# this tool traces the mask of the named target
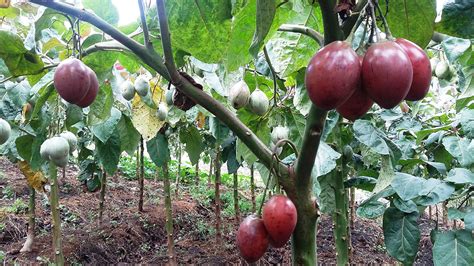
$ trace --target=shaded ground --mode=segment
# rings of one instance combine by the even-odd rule
[[[64,253],[68,263],[94,264],[143,263],[159,264],[167,262],[166,249],[166,235],[164,229],[165,220],[162,183],[145,180],[145,212],[137,213],[138,197],[137,182],[131,181],[115,176],[109,179],[104,220],[101,226],[97,220],[99,193],[85,193],[75,177],[75,172],[72,166],[65,179],[61,179],[60,205],[62,222]],[[224,218],[223,223],[224,230],[222,244],[217,246],[215,242],[213,226],[214,214],[212,209],[193,199],[186,189],[182,189],[179,199],[173,199],[175,238],[178,263],[183,264],[222,264],[229,263],[238,264],[242,263],[235,246],[235,235],[238,225],[232,218]],[[37,196],[37,235],[33,252],[26,254],[18,253],[26,236],[27,216],[23,210],[18,213],[0,213],[0,224],[4,224],[4,229],[0,231],[0,253],[4,251],[6,264],[45,264],[51,261],[51,227],[49,209],[45,196]],[[356,219],[355,228],[352,234],[353,254],[353,263],[362,264],[392,264],[395,262],[385,253],[383,241],[383,234],[380,224],[374,221]],[[14,165],[0,157],[0,172],[4,173],[0,180],[0,191],[10,190],[14,197],[0,199],[0,207],[12,206],[15,197],[27,203],[28,189],[26,181]],[[332,230],[332,220],[328,217],[323,217],[318,228],[318,255],[321,264],[335,264],[335,254]],[[420,255],[416,264],[425,265],[431,264],[431,245],[428,232],[431,225],[425,221],[421,221],[424,233],[420,245]],[[289,244],[283,249],[270,249],[260,263],[289,265],[291,256]]]

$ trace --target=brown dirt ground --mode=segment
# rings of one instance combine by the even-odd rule
[[[64,253],[68,264],[92,264],[97,265],[131,263],[154,264],[167,264],[165,225],[162,183],[145,180],[145,212],[137,213],[138,197],[137,182],[129,181],[116,175],[109,179],[104,219],[101,225],[97,222],[99,193],[85,193],[76,177],[76,170],[70,166],[65,178],[60,181],[61,189],[60,198]],[[176,251],[179,264],[245,264],[239,256],[235,246],[235,233],[239,225],[231,218],[224,218],[224,228],[222,245],[216,246],[214,235],[206,232],[213,226],[214,214],[212,210],[205,207],[193,199],[184,189],[178,199],[173,199],[173,207]],[[6,264],[46,264],[52,260],[51,237],[51,224],[48,205],[41,194],[37,199],[36,237],[33,252],[26,254],[18,253],[26,237],[27,214],[7,214],[2,218],[6,228],[0,235],[0,251],[6,252]],[[378,222],[369,220],[356,219],[352,237],[353,253],[352,262],[356,264],[393,264],[396,262],[388,256],[384,249],[382,228]],[[333,240],[332,223],[330,217],[323,216],[319,223],[317,240],[319,261],[322,265],[335,264],[335,252]],[[28,191],[26,181],[17,168],[6,160],[0,157],[0,170],[4,176],[0,181],[0,189],[4,189],[7,185],[13,188],[16,197],[27,203]],[[431,265],[431,243],[429,239],[429,230],[434,226],[426,220],[421,220],[423,235],[416,265]],[[283,249],[270,248],[259,264],[290,264],[291,251],[288,243]],[[0,198],[0,207],[11,205],[14,200]]]

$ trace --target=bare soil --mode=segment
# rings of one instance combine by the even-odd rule
[[[77,173],[75,167],[69,167],[65,179],[60,177],[60,205],[62,224],[64,254],[68,264],[92,264],[97,265],[131,263],[152,264],[166,264],[168,259],[166,253],[165,215],[162,183],[145,180],[145,204],[143,213],[138,213],[138,183],[133,181],[128,181],[117,174],[109,179],[106,198],[106,209],[102,223],[98,222],[99,193],[86,193],[76,178]],[[223,237],[221,245],[216,245],[213,232],[214,210],[193,199],[185,188],[180,190],[179,198],[173,198],[173,208],[176,252],[179,264],[245,264],[240,258],[235,245],[235,235],[239,224],[232,218],[223,217]],[[46,195],[38,195],[36,213],[36,237],[32,253],[19,253],[26,236],[28,218],[26,213],[0,213],[0,222],[6,226],[0,233],[0,251],[4,251],[6,264],[46,264],[52,261],[51,234],[51,220]],[[359,264],[395,264],[394,260],[389,257],[384,248],[382,226],[373,220],[356,219],[351,237],[353,246],[352,263]],[[4,174],[0,181],[0,190],[4,190],[7,186],[13,190],[16,198],[20,198],[27,204],[29,190],[25,179],[16,166],[4,159],[0,158],[0,172]],[[331,217],[323,216],[319,222],[317,239],[319,262],[324,265],[336,263],[333,237]],[[416,265],[431,265],[431,244],[428,233],[434,225],[426,220],[421,220],[423,235]],[[270,248],[259,264],[290,264],[291,258],[290,244],[281,249]],[[0,198],[0,207],[13,205],[14,199]]]

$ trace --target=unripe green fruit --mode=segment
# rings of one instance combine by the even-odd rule
[[[9,138],[11,134],[11,128],[8,122],[3,119],[0,118],[0,145],[6,143]]]
[[[160,103],[158,107],[157,114],[158,119],[161,121],[165,121],[167,117],[168,112],[168,108],[164,103]]]
[[[68,141],[69,147],[70,152],[73,152],[77,147],[77,142],[78,142],[77,138],[72,132],[66,131],[62,133],[61,132],[60,136]]]
[[[49,159],[49,150],[51,142],[50,139],[48,139],[44,141],[40,147],[40,155],[42,159],[48,161]]]
[[[168,137],[172,134],[172,132],[171,128],[167,128],[165,132],[165,136]]]
[[[123,97],[128,101],[132,100],[134,98],[135,94],[135,89],[131,81],[129,80],[125,80],[121,85],[121,92]]]
[[[278,126],[274,128],[271,134],[271,137],[272,143],[276,144],[279,141],[283,139],[288,139],[289,132],[288,128],[280,126]]]
[[[69,160],[69,156],[65,156],[67,157],[60,158],[56,160],[52,160],[55,165],[62,168],[66,166],[68,164]]]
[[[173,96],[175,92],[175,87],[173,86],[172,85],[168,91],[167,89],[165,96],[165,100],[168,106],[173,106]]]
[[[435,74],[435,71],[436,67],[440,61],[438,58],[431,58],[430,61],[431,68],[432,72],[432,74]]]
[[[68,156],[69,154],[69,144],[67,140],[65,138],[61,137],[54,137],[50,139],[50,146],[48,149],[48,153],[50,160],[56,161]]]
[[[446,61],[442,61],[438,63],[435,70],[435,75],[440,79],[449,79],[451,75],[449,65]]]
[[[150,85],[147,79],[142,75],[136,78],[134,85],[136,91],[140,96],[145,97],[148,93],[148,91],[150,87]]]
[[[269,107],[269,101],[266,95],[261,90],[257,89],[251,94],[249,102],[249,109],[254,113],[260,116],[264,115],[267,111]]]
[[[250,95],[250,91],[248,85],[242,80],[233,85],[231,89],[230,88],[229,100],[232,105],[235,109],[239,109],[247,105],[249,101]]]
[[[350,159],[348,160],[352,159],[353,155],[353,148],[352,150],[351,146],[347,145],[344,147],[343,154],[345,158],[346,159]]]

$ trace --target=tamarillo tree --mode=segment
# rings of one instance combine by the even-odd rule
[[[0,114],[11,126],[9,138],[0,151],[13,161],[23,159],[39,170],[46,162],[39,157],[39,145],[65,128],[79,135],[78,156],[82,179],[88,187],[97,188],[100,183],[98,172],[103,168],[110,177],[115,172],[121,152],[134,153],[142,135],[151,158],[158,167],[166,167],[167,157],[159,153],[169,149],[165,132],[158,132],[167,120],[193,161],[205,148],[192,146],[191,140],[203,143],[194,124],[179,122],[193,120],[197,109],[208,118],[211,135],[221,134],[219,128],[227,128],[235,137],[235,160],[255,166],[264,178],[265,184],[275,184],[275,191],[283,191],[296,209],[297,217],[291,238],[293,264],[317,265],[316,236],[318,218],[323,213],[331,215],[334,221],[337,262],[341,266],[350,262],[350,217],[348,213],[348,188],[365,189],[373,194],[357,208],[357,215],[366,218],[383,217],[384,240],[389,254],[404,264],[414,263],[420,237],[417,220],[426,206],[442,204],[448,208],[448,218],[465,221],[465,228],[443,232],[433,231],[433,259],[442,265],[451,257],[473,264],[472,208],[466,204],[472,196],[472,117],[472,46],[468,21],[472,4],[457,0],[445,7],[446,18],[435,25],[435,0],[409,1],[262,0],[248,1],[197,1],[193,2],[157,0],[153,7],[139,0],[140,21],[128,28],[117,26],[116,17],[87,4],[85,9],[57,1],[32,0],[31,11],[36,19],[33,31],[18,22],[18,34],[4,29],[0,30],[0,70],[10,77],[3,80],[0,95],[5,95]],[[63,103],[51,82],[60,61],[65,61],[70,55],[79,59],[96,73],[99,86],[95,99],[85,111],[80,108],[82,99],[71,99],[73,104]],[[258,217],[248,216],[240,226],[244,228],[259,227],[260,250],[247,250],[249,260],[258,260],[272,244],[265,223]],[[224,161],[226,147],[222,138],[215,138],[217,142],[206,147],[215,151],[213,158],[217,194],[219,190],[220,166]],[[440,59],[428,90],[426,54],[422,49],[428,46],[428,56]],[[391,36],[408,40],[421,48],[408,51]],[[32,104],[30,118],[20,122],[17,110]],[[159,121],[152,121],[137,114],[139,110],[161,114]],[[17,9],[11,7],[0,12],[7,19],[17,16]],[[62,264],[60,247],[55,246],[56,262]],[[455,242],[461,245],[452,250],[442,248]],[[100,5],[111,7],[111,1],[100,1]],[[171,84],[166,93],[160,88],[164,84]],[[173,104],[166,114],[163,103]],[[434,33],[435,29],[455,37]],[[61,244],[56,232],[55,245]],[[383,198],[390,202],[390,206],[379,200]],[[55,167],[50,167],[52,180]],[[15,80],[25,75],[27,80]]]

